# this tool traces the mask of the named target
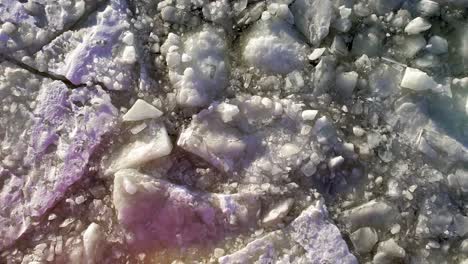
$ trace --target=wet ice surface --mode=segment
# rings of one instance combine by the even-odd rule
[[[11,263],[468,263],[468,254],[468,80],[468,3],[464,0],[268,0],[194,0],[22,1],[6,0],[0,4],[0,262]]]

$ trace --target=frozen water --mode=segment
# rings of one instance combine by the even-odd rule
[[[397,263],[466,263],[468,255],[468,213],[466,196],[468,192],[468,72],[467,31],[468,3],[464,0],[144,0],[56,0],[5,0],[0,3],[0,263]]]

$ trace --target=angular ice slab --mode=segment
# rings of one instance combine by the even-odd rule
[[[132,168],[136,168],[150,161],[169,155],[172,150],[172,143],[167,133],[167,131],[164,125],[160,123],[155,123],[151,122],[146,129],[136,135],[137,139],[124,146],[112,161],[110,166],[106,173],[112,173],[121,169]]]
[[[24,157],[18,161],[28,168],[23,174],[14,173],[7,168],[0,168],[0,173],[4,185],[0,192],[0,245],[0,249],[9,246],[30,227],[33,217],[40,217],[61,198],[71,185],[86,175],[87,167],[93,153],[100,145],[104,135],[114,127],[117,114],[116,108],[111,104],[109,96],[99,87],[80,88],[71,91],[62,83],[57,81],[51,82],[45,80],[34,103],[35,108],[31,114],[31,126],[25,128],[25,132],[18,131],[18,135],[23,141],[28,142]],[[18,147],[22,146],[19,142]]]
[[[358,263],[356,257],[350,253],[349,249],[338,228],[329,220],[327,211],[321,200],[316,205],[312,205],[303,211],[290,225],[283,229],[272,232],[247,244],[244,248],[229,255],[221,257],[218,261],[222,264],[253,263],[285,263],[333,263],[354,264]]]
[[[117,172],[114,179],[113,202],[117,212],[117,218],[128,233],[127,238],[130,243],[138,248],[157,247],[187,246],[222,239],[226,234],[255,226],[259,215],[261,206],[260,201],[256,195],[248,193],[238,194],[224,194],[204,193],[191,191],[182,186],[175,185],[164,180],[155,178],[140,173],[135,170],[128,169]]]
[[[333,6],[331,1],[327,0],[296,0],[291,6],[291,12],[293,13],[296,26],[307,38],[312,45],[317,46],[319,45],[322,39],[328,35],[333,12]]]
[[[163,113],[158,109],[152,105],[141,99],[138,99],[135,103],[122,118],[125,122],[130,121],[139,121],[147,119],[152,119],[160,117]]]

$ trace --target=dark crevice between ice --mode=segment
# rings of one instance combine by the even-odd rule
[[[137,6],[136,6],[137,4],[133,1],[129,0],[125,0],[126,3],[130,12],[131,17],[132,19],[136,19],[137,15]]]
[[[49,72],[44,72],[37,69],[31,66],[17,60],[9,56],[4,54],[0,54],[0,61],[6,61],[19,67],[30,72],[30,73],[41,76],[45,78],[48,78],[52,80],[60,81],[67,85],[69,88],[73,89],[77,88],[84,87],[87,85],[85,84],[75,84],[73,83],[64,76],[58,74],[54,74]]]
[[[35,55],[37,52],[41,51],[44,47],[48,45],[58,38],[66,32],[78,29],[89,17],[90,15],[94,13],[101,8],[109,3],[109,0],[103,0],[99,1],[95,1],[98,2],[90,9],[84,12],[83,15],[72,24],[67,27],[66,27],[59,31],[45,43],[34,49],[29,51],[31,55]]]

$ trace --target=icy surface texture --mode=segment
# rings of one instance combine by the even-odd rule
[[[0,2],[0,263],[102,263],[106,264],[161,263],[374,263],[456,264],[468,262],[468,1],[462,0],[109,0],[5,0]]]

